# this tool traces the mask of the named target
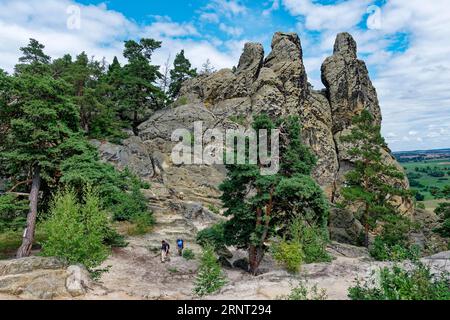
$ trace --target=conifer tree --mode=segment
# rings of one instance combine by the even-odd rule
[[[134,134],[138,134],[138,127],[143,119],[143,115],[146,110],[154,110],[162,107],[165,100],[164,93],[156,86],[156,82],[161,76],[159,71],[159,67],[151,64],[152,55],[155,50],[161,47],[161,42],[151,39],[141,39],[139,43],[133,40],[127,41],[125,43],[124,57],[129,60],[122,70],[122,84],[120,88],[122,111],[122,116],[126,118],[131,114],[131,124]]]
[[[180,50],[182,51],[176,55],[174,62],[174,68],[170,72],[170,78],[171,80],[169,88],[169,94],[172,99],[176,99],[180,91],[183,82],[192,77],[196,77],[197,73],[196,69],[191,69],[191,64],[189,60],[185,57],[184,50]]]
[[[256,275],[266,250],[268,239],[277,233],[277,229],[286,230],[290,222],[297,218],[302,218],[309,223],[321,226],[325,233],[327,222],[328,206],[321,189],[310,176],[316,160],[307,147],[302,144],[300,134],[299,118],[291,117],[278,122],[281,131],[280,144],[280,171],[273,175],[261,175],[261,165],[227,165],[228,172],[227,177],[220,188],[223,193],[222,200],[226,209],[225,215],[231,218],[225,224],[224,236],[227,245],[234,245],[240,248],[247,249],[249,253],[250,272]],[[276,126],[269,117],[263,115],[257,117],[254,122],[254,129],[272,129]]]
[[[21,64],[16,67],[17,74],[12,79],[10,99],[1,105],[0,114],[0,126],[2,130],[1,153],[0,160],[11,177],[24,177],[24,183],[30,183],[29,202],[29,211],[22,245],[17,253],[18,257],[29,256],[33,244],[40,191],[43,183],[52,184],[58,165],[62,157],[60,147],[67,138],[79,130],[79,114],[77,108],[66,95],[68,89],[66,81],[54,79],[51,75],[49,65],[50,59],[43,52],[44,46],[32,39],[27,47],[22,48],[23,55],[20,59]]]
[[[381,130],[380,126],[374,124],[373,116],[365,109],[361,114],[353,119],[353,126],[350,134],[341,137],[341,141],[353,145],[348,152],[355,160],[354,165],[354,169],[347,173],[345,177],[345,186],[342,190],[343,199],[342,204],[345,205],[356,203],[362,205],[363,213],[363,223],[365,227],[365,245],[369,246],[369,237],[370,225],[375,223],[380,216],[395,213],[395,208],[389,199],[393,196],[410,196],[409,192],[399,184],[392,184],[387,182],[386,179],[399,180],[404,178],[404,173],[399,170],[395,165],[385,163],[382,154],[382,149],[387,147],[385,141],[380,132]]]

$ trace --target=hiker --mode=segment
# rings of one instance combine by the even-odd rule
[[[162,241],[161,252],[161,262],[164,263],[165,263],[166,259],[167,259],[169,254],[170,246],[165,240]]]
[[[179,256],[182,256],[183,255],[184,245],[184,240],[182,239],[177,239],[177,243],[178,251]]]

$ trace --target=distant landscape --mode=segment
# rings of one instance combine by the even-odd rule
[[[445,149],[429,150],[394,152],[394,155],[400,163],[405,169],[411,185],[411,189],[416,191],[416,200],[424,205],[426,209],[434,210],[440,202],[444,202],[444,196],[442,192],[445,186],[450,185],[450,148]]]

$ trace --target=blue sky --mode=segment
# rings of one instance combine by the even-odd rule
[[[359,57],[365,60],[378,93],[383,114],[383,132],[392,150],[406,150],[450,147],[450,29],[450,13],[447,0],[321,0],[264,0],[260,1],[244,0],[136,0],[132,1],[116,0],[103,1],[93,0],[0,0],[0,68],[11,71],[19,55],[19,48],[28,42],[28,38],[33,37],[45,44],[47,52],[54,58],[67,53],[76,54],[83,51],[100,59],[104,57],[109,61],[116,55],[121,56],[123,41],[131,38],[152,37],[163,41],[163,47],[154,55],[154,62],[161,65],[183,48],[195,67],[199,67],[209,58],[217,69],[236,66],[245,41],[262,42],[268,55],[273,33],[277,31],[293,31],[300,35],[304,53],[304,61],[310,82],[318,89],[323,87],[320,80],[320,67],[324,59],[331,54],[335,37],[338,32],[348,31],[357,39]]]

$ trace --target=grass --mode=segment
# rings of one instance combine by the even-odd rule
[[[20,246],[22,242],[22,237],[23,231],[7,231],[0,234],[0,259],[8,259],[14,257],[17,250]],[[35,243],[41,243],[45,238],[45,236],[38,228],[36,232]]]
[[[446,174],[443,178],[434,177],[430,176],[425,173],[418,172],[423,176],[416,180],[423,185],[427,187],[437,187],[441,189],[445,186],[450,184],[450,177],[449,173],[450,165],[450,158],[448,159],[443,159],[425,160],[417,162],[404,162],[400,164],[406,169],[406,173],[416,173],[415,168],[424,168],[429,167],[433,168],[435,167]],[[421,190],[417,188],[412,187],[413,190],[417,190],[425,196],[424,204],[427,208],[427,201],[433,200],[435,199],[429,191]]]
[[[434,211],[440,203],[448,202],[448,200],[442,199],[435,199],[433,200],[427,200],[422,202],[425,206],[425,210],[429,211],[430,212],[434,212]]]

